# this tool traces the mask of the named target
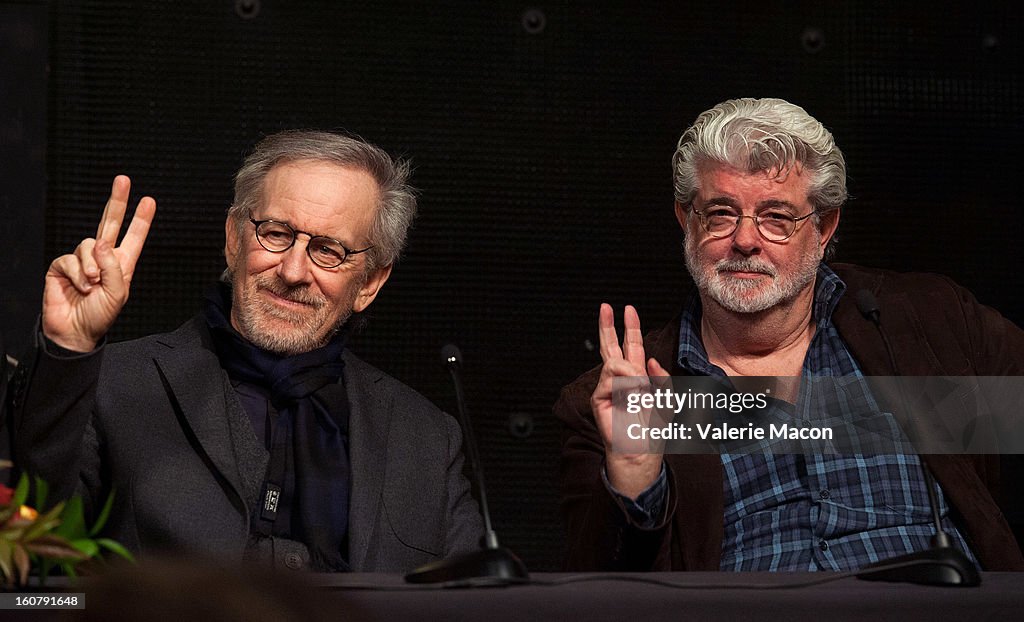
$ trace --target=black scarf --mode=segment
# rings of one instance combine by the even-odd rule
[[[241,336],[230,324],[231,288],[222,282],[206,296],[204,316],[210,328],[216,352],[223,368],[233,380],[251,384],[269,391],[269,406],[278,413],[269,440],[271,457],[264,489],[253,517],[253,527],[257,534],[286,537],[304,542],[310,550],[313,567],[320,571],[348,571],[346,544],[350,480],[349,460],[347,451],[348,399],[333,399],[329,409],[315,393],[328,385],[338,385],[344,398],[344,383],[339,383],[343,369],[342,355],[346,336],[343,330],[323,347],[293,356],[278,355],[259,348]],[[275,487],[280,493],[276,513],[263,511],[267,492]]]

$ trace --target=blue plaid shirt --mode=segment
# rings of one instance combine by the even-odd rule
[[[850,570],[900,554],[928,548],[933,531],[930,508],[917,454],[889,455],[767,454],[722,454],[724,474],[724,533],[721,570],[764,571]],[[817,328],[803,364],[803,376],[864,377],[830,318],[846,287],[840,278],[823,264],[817,274],[812,314]],[[678,362],[681,368],[694,375],[726,376],[722,369],[709,362],[699,331],[702,310],[699,297],[694,293],[686,305],[681,322]],[[948,507],[940,487],[938,493],[944,526],[955,544],[974,559],[964,540],[948,517]],[[662,477],[645,493],[645,500],[665,485]],[[646,513],[649,517],[658,511],[651,506]]]

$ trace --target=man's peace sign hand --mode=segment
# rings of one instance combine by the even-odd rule
[[[646,360],[639,317],[634,307],[626,306],[624,314],[624,337],[620,347],[614,323],[614,313],[610,305],[602,304],[599,313],[599,328],[600,350],[603,363],[599,380],[591,399],[592,410],[605,446],[606,468],[609,481],[617,491],[633,499],[655,481],[661,469],[662,456],[661,452],[621,453],[613,450],[613,382],[615,378],[634,378],[644,387],[649,386],[648,377],[668,377],[669,373],[653,358]]]
[[[125,216],[130,189],[130,179],[122,175],[116,177],[97,230],[96,237],[83,240],[72,254],[63,255],[52,262],[46,274],[42,310],[42,330],[47,337],[64,348],[82,352],[91,351],[111,327],[127,300],[134,271],[155,215],[156,201],[146,196],[139,201],[134,216],[120,245],[117,240]]]

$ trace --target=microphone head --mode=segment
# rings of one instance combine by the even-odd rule
[[[867,289],[859,289],[855,295],[855,303],[860,313],[866,318],[870,319],[880,313],[877,299],[871,291]]]
[[[441,349],[441,356],[443,364],[448,367],[461,367],[463,358],[460,349],[454,344],[450,343],[445,345]]]

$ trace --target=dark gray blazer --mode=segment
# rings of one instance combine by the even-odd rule
[[[54,498],[82,494],[93,517],[112,490],[116,502],[105,533],[140,554],[168,551],[193,553],[229,561],[256,558],[298,568],[309,560],[304,545],[279,539],[257,550],[249,544],[249,511],[257,502],[269,455],[256,438],[251,425],[213,351],[205,322],[198,316],[175,331],[99,348],[93,353],[72,358],[52,357],[41,344],[19,369],[13,382],[15,457],[20,467],[49,481]],[[457,423],[421,395],[346,351],[344,377],[350,408],[351,493],[349,515],[349,561],[354,571],[405,572],[423,563],[477,548],[483,525],[462,468],[461,434]],[[328,404],[346,395],[334,384],[318,393]]]

